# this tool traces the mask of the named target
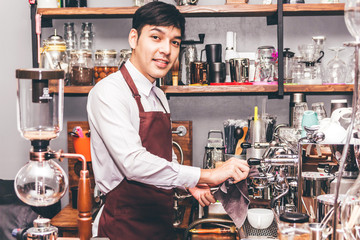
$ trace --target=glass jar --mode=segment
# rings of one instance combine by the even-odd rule
[[[121,49],[119,53],[119,61],[118,65],[120,70],[121,65],[127,61],[127,60],[131,58],[132,50],[130,49]]]
[[[311,238],[310,232],[310,228],[308,224],[309,220],[309,216],[303,213],[291,212],[285,212],[281,214],[280,213],[279,233],[279,239],[282,240],[310,240]]]
[[[80,86],[88,86],[93,84],[93,71],[94,66],[92,58],[92,54],[91,51],[87,50],[75,50],[70,53],[71,58],[70,63],[70,83],[71,85]]]
[[[112,49],[111,50],[105,49],[103,50],[97,50],[95,53],[95,61],[94,74],[95,84],[107,76],[117,71],[118,69],[117,58],[117,51]]]
[[[52,69],[61,69],[65,71],[65,73],[67,72],[68,68],[68,62],[66,50],[66,43],[64,39],[60,36],[55,34],[56,35],[52,35],[47,39],[43,40],[43,45],[41,49],[41,54],[39,67],[41,68]]]

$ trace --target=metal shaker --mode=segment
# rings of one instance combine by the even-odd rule
[[[249,82],[249,70],[250,62],[248,58],[234,58],[229,60],[230,66],[230,71],[231,81],[234,82]]]

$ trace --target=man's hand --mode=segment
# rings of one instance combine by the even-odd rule
[[[201,172],[200,180],[199,180],[198,184],[207,184],[210,186],[216,186],[222,183],[227,180],[227,179],[232,178],[234,183],[237,183],[247,178],[250,169],[249,166],[245,160],[241,160],[236,158],[231,158],[225,162],[221,165],[214,169],[202,169]]]
[[[203,207],[210,205],[210,203],[215,203],[216,201],[210,191],[210,187],[206,184],[198,184],[196,187],[187,189],[189,190],[189,191],[192,195],[200,204]]]

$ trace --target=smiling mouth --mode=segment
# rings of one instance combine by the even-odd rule
[[[169,62],[168,60],[160,59],[153,59],[158,67],[164,68],[168,66]]]

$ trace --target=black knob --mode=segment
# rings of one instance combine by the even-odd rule
[[[252,145],[251,144],[247,142],[243,142],[242,144],[241,142],[241,146],[243,149],[247,149],[252,147]]]
[[[249,158],[247,161],[247,163],[251,166],[260,165],[261,161],[261,159],[253,158]]]

